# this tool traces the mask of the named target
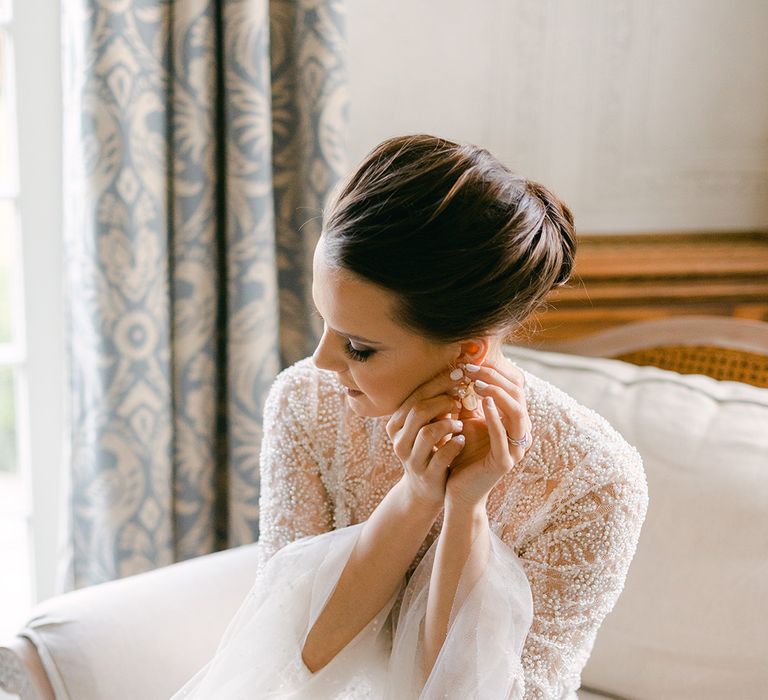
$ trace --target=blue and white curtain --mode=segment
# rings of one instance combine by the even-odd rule
[[[258,539],[259,455],[263,401],[278,369],[311,353],[317,334],[309,313],[311,258],[328,195],[344,172],[347,111],[344,20],[341,0],[67,0],[63,3],[65,150],[65,234],[70,382],[69,471],[66,573],[62,588],[68,590],[136,573]]]

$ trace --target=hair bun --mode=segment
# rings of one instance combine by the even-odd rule
[[[325,224],[327,261],[395,293],[397,299],[396,318],[404,325],[434,340],[453,341],[491,332],[515,332],[532,312],[539,310],[552,288],[566,283],[573,269],[576,247],[573,217],[567,206],[544,186],[514,173],[485,149],[426,135],[412,135],[388,139],[372,150],[343,186],[330,207]]]

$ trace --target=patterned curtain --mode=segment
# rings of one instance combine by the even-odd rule
[[[347,105],[343,8],[340,0],[71,0],[64,3],[65,229],[70,385],[66,550],[61,589],[68,590],[136,573],[258,539],[259,456],[262,410],[267,390],[279,369],[311,353],[318,332],[309,315],[311,257],[329,192],[344,172]]]

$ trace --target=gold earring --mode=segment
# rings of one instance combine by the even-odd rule
[[[473,411],[477,409],[479,402],[474,387],[474,381],[467,377],[463,369],[465,363],[461,362],[450,372],[450,378],[455,381],[462,381],[462,384],[458,388],[456,393],[461,402],[462,406],[467,410]]]

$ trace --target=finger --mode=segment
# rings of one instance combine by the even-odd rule
[[[499,367],[488,364],[479,366],[477,365],[469,364],[465,366],[465,371],[468,377],[473,380],[479,379],[500,386],[515,396],[524,396],[524,391],[525,379],[520,369],[514,366],[515,372],[506,367]]]
[[[495,404],[501,415],[502,421],[506,426],[507,431],[512,435],[521,434],[527,429],[529,418],[524,397],[518,398],[512,396],[502,388],[477,380],[475,384],[475,390],[478,396],[485,397],[489,396],[493,397]]]
[[[412,451],[418,434],[422,427],[439,420],[451,417],[455,400],[450,396],[443,394],[420,402],[411,409],[403,425],[391,436],[396,454],[402,459],[406,458]]]
[[[450,419],[445,419],[423,426],[418,432],[411,453],[411,459],[412,463],[426,466],[434,455],[458,433],[463,429],[463,422]]]
[[[396,427],[402,426],[411,408],[420,401],[445,393],[452,388],[458,386],[459,381],[451,379],[450,375],[452,371],[451,367],[439,372],[427,381],[417,387],[406,399],[390,419]]]
[[[448,469],[464,447],[466,442],[464,434],[460,434],[454,436],[434,453],[427,467],[427,472],[432,472],[443,473]]]
[[[421,401],[412,407],[400,431],[409,434],[415,439],[415,435],[421,427],[433,421],[447,417],[452,413],[456,401],[454,397],[446,394],[442,394],[433,398]]]
[[[392,415],[387,423],[386,429],[389,436],[394,441],[395,435],[405,427],[408,420],[414,421],[413,412],[418,409],[419,416],[424,418],[418,427],[438,416],[447,415],[456,411],[457,398],[445,393],[442,393],[432,397],[415,401],[407,401]]]
[[[510,453],[511,446],[507,439],[507,434],[496,406],[493,398],[489,396],[483,399],[483,406],[485,410],[486,422],[490,440],[490,449],[495,462],[507,470],[511,469],[515,463]]]

